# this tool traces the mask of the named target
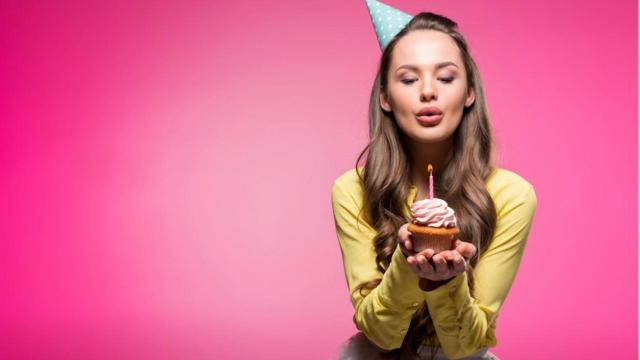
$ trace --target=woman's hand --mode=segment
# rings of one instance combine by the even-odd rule
[[[413,252],[413,246],[412,237],[407,228],[409,224],[405,224],[398,230],[399,242],[402,250],[411,268],[419,277],[433,281],[441,281],[450,279],[465,271],[467,267],[467,261],[476,254],[476,248],[473,244],[456,239],[454,249],[440,252],[434,255],[434,249],[427,249],[419,253]]]
[[[410,223],[402,225],[398,231],[398,236],[399,242],[401,249],[406,258],[416,253],[413,250],[413,242],[412,235],[407,229]]]
[[[472,244],[455,239],[455,249],[443,251],[435,254],[433,249],[427,249],[418,254],[412,255],[407,257],[407,261],[413,270],[419,277],[433,281],[440,281],[450,279],[465,271],[467,267],[467,262],[476,252],[476,247]]]

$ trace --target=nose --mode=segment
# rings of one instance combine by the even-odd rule
[[[435,88],[432,83],[431,81],[427,80],[428,81],[423,81],[423,85],[421,89],[421,101],[428,102],[429,100],[436,99],[437,96]]]

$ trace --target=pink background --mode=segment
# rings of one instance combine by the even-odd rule
[[[331,211],[330,192],[334,179],[350,168],[366,143],[368,95],[380,53],[364,1],[298,1],[262,2],[237,0],[224,2],[144,1],[11,2],[0,11],[0,200],[0,340],[0,359],[108,359],[121,358],[330,359],[355,329]],[[499,166],[517,172],[535,186],[539,206],[520,272],[500,315],[496,354],[507,359],[637,359],[638,161],[637,4],[632,1],[588,1],[578,4],[559,1],[392,1],[387,3],[412,14],[426,9],[452,17],[466,36],[482,74],[500,156]]]

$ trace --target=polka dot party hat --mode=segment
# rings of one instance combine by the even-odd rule
[[[366,0],[366,1],[373,25],[375,29],[379,44],[382,50],[386,47],[391,40],[414,16],[407,14],[376,0]]]

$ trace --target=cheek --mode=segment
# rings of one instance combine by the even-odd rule
[[[461,121],[462,117],[462,113],[458,113],[454,115],[447,124],[448,127],[452,129],[456,129],[459,125]]]
[[[466,100],[466,94],[457,93],[452,95],[446,103],[447,111],[451,116],[460,117],[463,113]]]
[[[392,96],[397,104],[401,106],[405,106],[409,103],[416,101],[416,97],[419,96],[419,91],[415,83],[411,86],[403,85],[399,83],[395,83],[389,88],[391,96]]]
[[[452,132],[456,130],[459,126],[462,120],[462,117],[463,113],[462,109],[456,109],[456,110],[449,113],[449,116],[443,124],[446,129],[447,132]]]
[[[453,104],[457,104],[464,103],[464,102],[466,98],[466,89],[464,85],[457,85],[457,86],[449,88],[446,89],[442,94],[442,95],[447,97],[449,103]]]
[[[408,116],[396,116],[396,123],[400,130],[405,134],[409,135],[414,134],[420,131],[421,125],[416,122],[413,118],[409,118]]]

